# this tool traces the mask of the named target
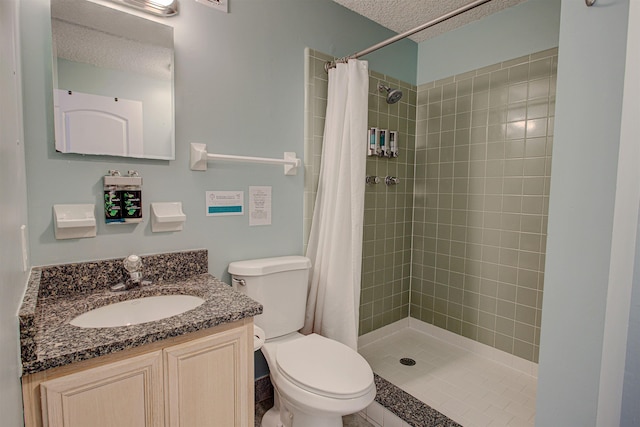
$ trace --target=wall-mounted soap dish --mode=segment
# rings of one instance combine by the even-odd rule
[[[55,239],[87,238],[96,236],[96,229],[95,206],[92,204],[63,204],[53,206]]]
[[[151,224],[152,232],[162,232],[181,231],[186,220],[186,216],[182,210],[182,202],[163,202],[161,203],[151,203]]]

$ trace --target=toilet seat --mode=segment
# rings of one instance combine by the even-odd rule
[[[370,392],[373,382],[373,374],[371,368],[364,358],[351,348],[343,344],[316,334],[311,334],[294,340],[279,344],[276,357],[277,370],[291,382],[303,389],[324,396],[339,399],[349,399],[358,397]]]

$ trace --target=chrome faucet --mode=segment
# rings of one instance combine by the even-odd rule
[[[141,258],[137,255],[130,255],[124,259],[123,265],[125,269],[129,274],[129,278],[123,282],[115,285],[111,287],[111,291],[124,291],[140,285],[146,284],[147,282],[142,280],[142,270],[143,266]]]

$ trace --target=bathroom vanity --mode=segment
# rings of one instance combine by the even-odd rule
[[[173,426],[253,426],[253,316],[262,313],[262,306],[201,270],[206,268],[206,250],[146,257],[147,276],[154,284],[115,293],[108,288],[121,260],[34,268],[19,316],[20,320],[23,368],[23,395],[26,426]],[[193,295],[205,300],[198,307],[174,316],[146,323],[104,328],[82,328],[69,324],[70,320],[87,311],[122,301],[147,297],[157,295]]]

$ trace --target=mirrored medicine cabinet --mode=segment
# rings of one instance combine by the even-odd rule
[[[174,58],[172,27],[87,0],[51,0],[51,11],[55,132],[55,147],[58,152],[170,160],[175,159],[174,134]]]

